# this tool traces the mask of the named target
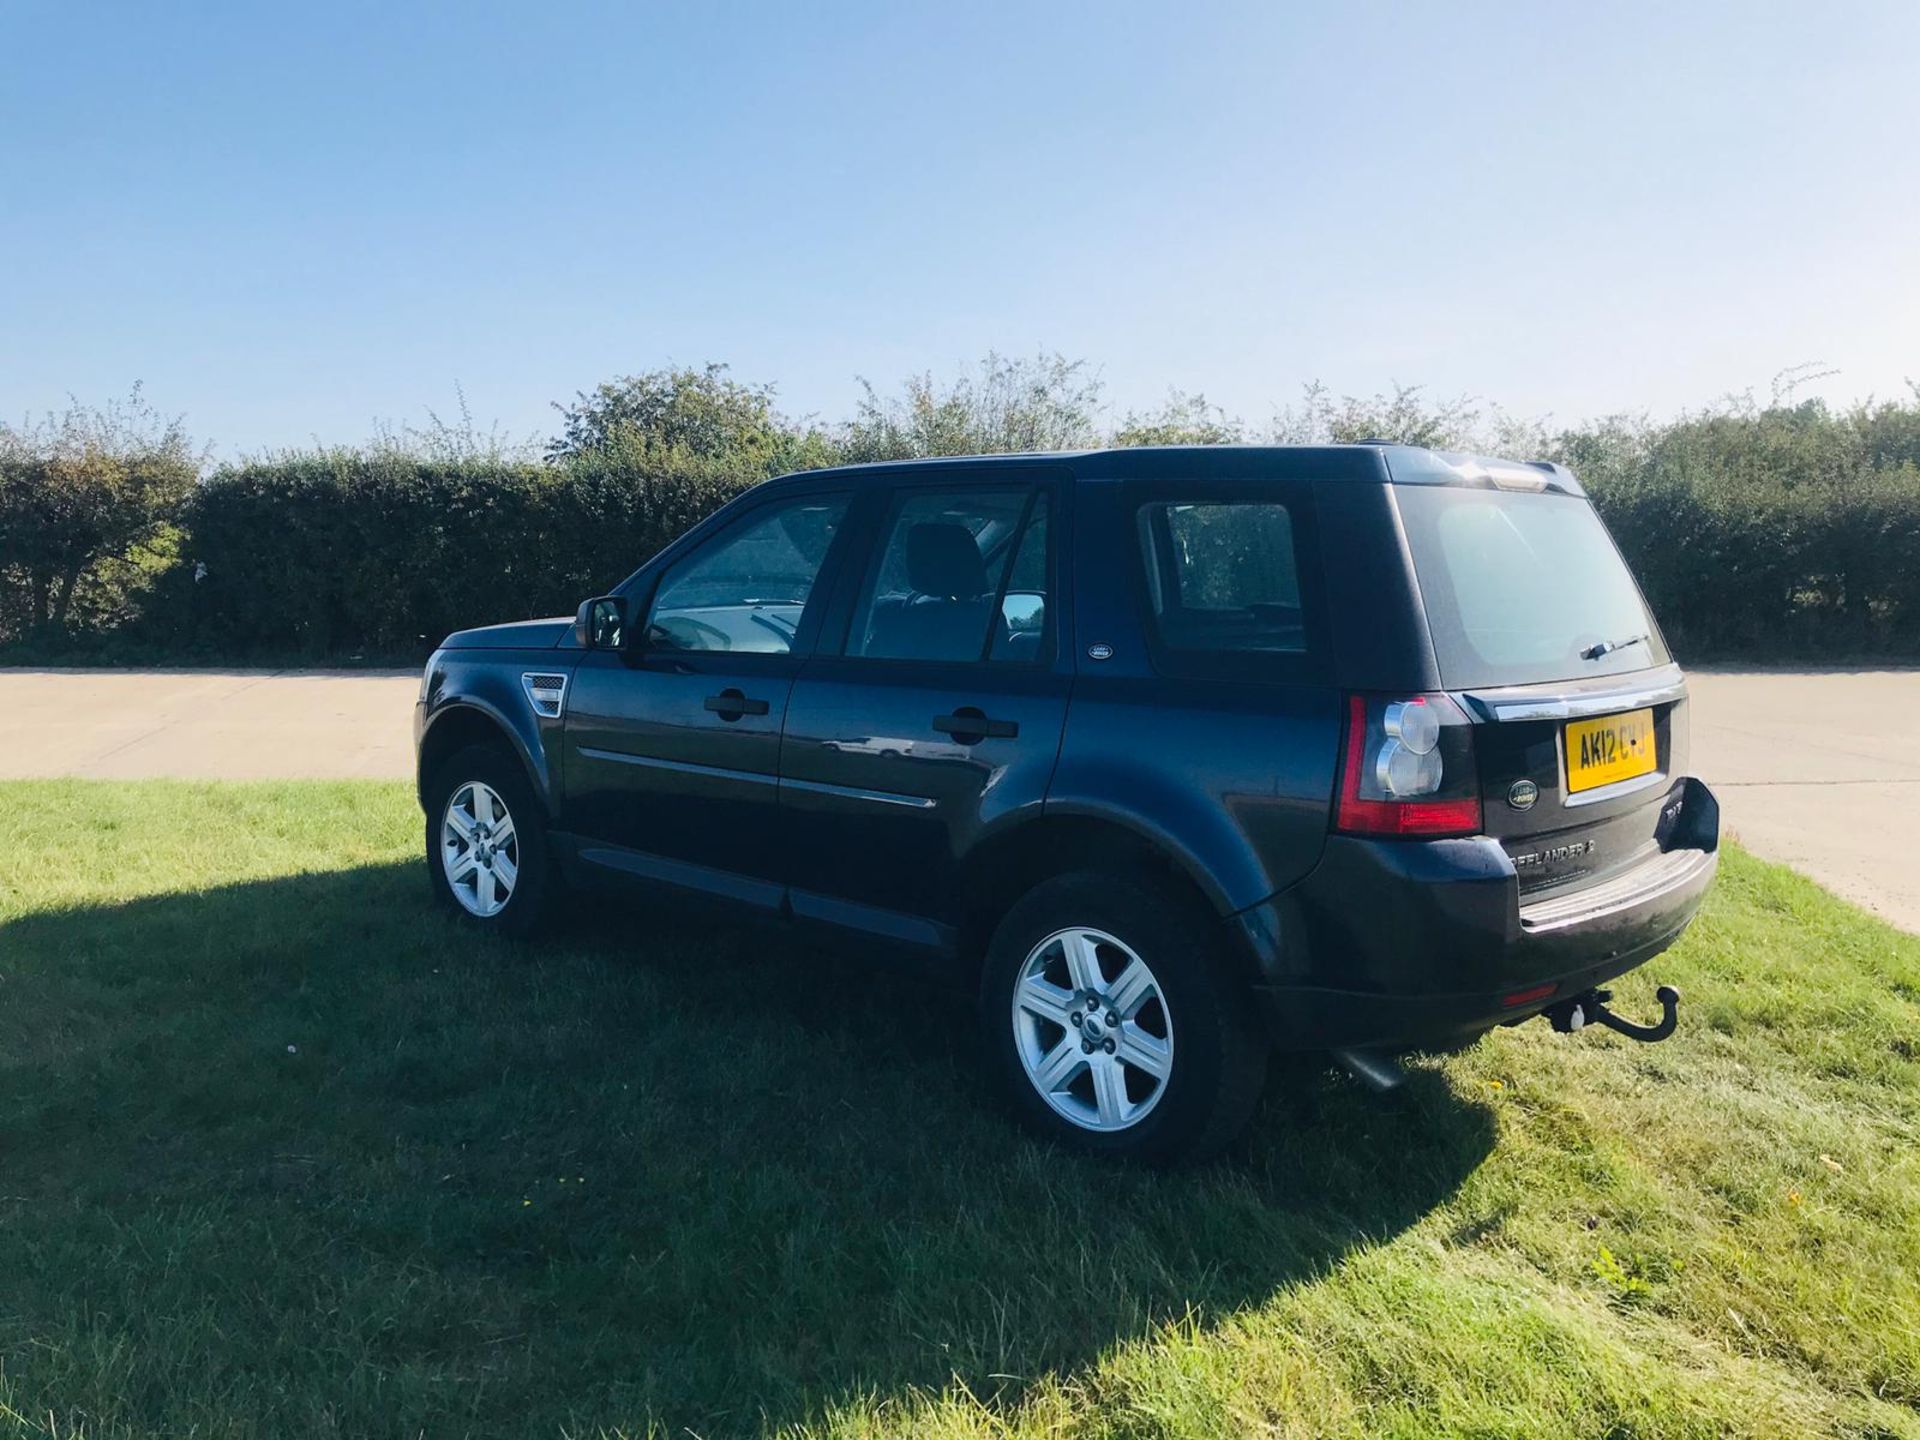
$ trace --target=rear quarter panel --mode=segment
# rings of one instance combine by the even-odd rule
[[[1258,903],[1306,874],[1318,860],[1326,839],[1338,744],[1339,697],[1328,688],[1303,685],[1239,685],[1226,682],[1090,675],[1083,673],[1075,688],[1059,760],[1046,804],[1046,814],[1105,818],[1125,825],[1180,860],[1223,914]]]
[[[1347,690],[1416,693],[1441,689],[1439,671],[1413,564],[1398,512],[1385,480],[1319,482],[1314,491],[1336,682]]]
[[[1084,816],[1119,822],[1180,861],[1219,911],[1230,912],[1258,903],[1308,873],[1324,847],[1338,751],[1338,691],[1318,683],[1257,683],[1159,674],[1149,656],[1139,541],[1120,482],[1081,483],[1074,534],[1076,678],[1059,757],[1045,807],[1047,815]]]

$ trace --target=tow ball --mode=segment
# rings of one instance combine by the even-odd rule
[[[1594,989],[1547,1009],[1546,1014],[1554,1031],[1565,1034],[1573,1033],[1593,1024],[1603,1025],[1637,1041],[1651,1043],[1666,1039],[1674,1033],[1677,1026],[1677,1010],[1680,994],[1674,987],[1662,985],[1655,994],[1663,1010],[1662,1018],[1654,1025],[1641,1025],[1625,1019],[1607,1009],[1606,1004],[1613,996],[1606,989]]]

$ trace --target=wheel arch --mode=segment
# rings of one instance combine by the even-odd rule
[[[423,808],[426,802],[426,786],[437,771],[453,754],[471,745],[504,742],[517,757],[528,780],[551,817],[554,810],[553,793],[544,767],[537,759],[527,740],[501,710],[478,698],[465,697],[445,703],[428,717],[418,749],[416,772],[416,791]]]
[[[966,899],[961,921],[961,954],[969,965],[978,962],[1000,920],[1016,901],[1035,886],[1060,875],[1085,870],[1150,875],[1188,893],[1212,915],[1228,911],[1225,897],[1198,859],[1169,838],[1112,817],[1082,814],[1041,815],[982,839],[963,860],[959,891]]]

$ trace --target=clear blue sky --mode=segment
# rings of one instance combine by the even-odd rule
[[[1341,392],[1411,381],[1561,417],[1698,404],[1809,359],[1840,367],[1824,394],[1889,393],[1920,365],[1920,4],[1397,5],[1241,3],[657,4],[110,4],[0,0],[0,416],[123,393],[133,380],[227,456],[263,446],[365,438],[376,419],[417,420],[463,386],[476,417],[519,433],[552,428],[547,402],[617,373],[717,359],[746,379],[776,381],[787,410],[845,415],[862,374],[886,385],[920,368],[950,375],[988,351],[1057,350],[1099,363],[1115,409],[1152,404],[1176,384],[1260,422],[1316,375]]]

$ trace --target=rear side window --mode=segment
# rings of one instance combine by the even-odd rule
[[[1151,614],[1160,644],[1169,651],[1279,656],[1302,655],[1308,650],[1292,514],[1287,505],[1273,501],[1158,502],[1142,506],[1136,514],[1146,563]]]
[[[1590,503],[1578,496],[1403,484],[1394,488],[1410,546],[1443,682],[1450,690],[1582,679],[1648,668],[1670,658],[1631,575]]]
[[[1040,659],[1047,620],[1046,496],[1030,488],[905,492],[894,500],[884,531],[884,542],[866,582],[850,631],[846,654],[879,659],[960,662],[992,660],[1029,661]]]
[[[1029,660],[1041,657],[1047,622],[1047,495],[1043,492],[1036,495],[1032,512],[1018,544],[1001,606],[1002,624],[994,631],[990,659]]]

